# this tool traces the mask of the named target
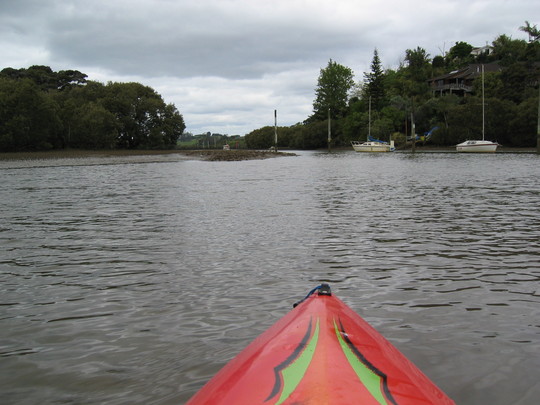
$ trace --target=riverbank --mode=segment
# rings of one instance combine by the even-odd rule
[[[297,156],[293,153],[251,150],[204,150],[88,150],[68,149],[66,150],[61,150],[30,152],[22,152],[0,153],[0,160],[35,160],[58,159],[71,159],[105,157],[128,157],[145,156],[168,155],[178,155],[190,159],[194,159],[210,161],[238,161],[245,160],[264,159],[285,156]]]
[[[64,159],[105,158],[127,158],[135,160],[147,161],[149,159],[167,156],[172,159],[200,160],[209,161],[231,161],[256,160],[287,156],[298,156],[294,153],[286,152],[274,152],[266,150],[256,150],[236,149],[227,151],[214,149],[192,150],[88,150],[69,149],[65,150],[40,151],[36,152],[18,152],[0,153],[0,161],[32,161],[41,160]],[[416,153],[456,153],[455,147],[416,146]],[[521,148],[499,147],[496,153],[537,153],[536,148]],[[333,148],[332,151],[348,151],[353,149],[349,147],[341,147],[337,148]],[[400,149],[395,152],[399,153],[411,153],[411,148],[406,149]]]
[[[245,150],[239,149],[237,150],[201,150],[185,151],[179,152],[186,156],[211,161],[230,161],[251,160],[264,159],[285,156],[297,156],[293,153],[268,151],[252,150]]]

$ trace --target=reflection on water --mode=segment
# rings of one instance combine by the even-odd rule
[[[73,165],[60,160],[0,166],[2,182],[0,205],[0,362],[0,399],[7,404],[70,403],[134,403],[183,404],[213,374],[251,340],[289,310],[292,303],[321,281],[328,281],[339,296],[394,343],[459,404],[529,404],[540,395],[540,245],[540,166],[536,155],[467,156],[455,154],[418,154],[360,155],[353,152],[325,153],[302,152],[300,156],[257,161],[223,162],[176,161],[170,157],[148,161],[79,160]]]

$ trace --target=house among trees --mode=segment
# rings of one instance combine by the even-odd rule
[[[475,57],[479,57],[483,55],[490,55],[493,51],[493,46],[486,44],[486,45],[481,47],[477,47],[473,48],[470,54]]]
[[[429,79],[428,82],[434,95],[439,95],[454,94],[463,97],[468,95],[473,92],[473,83],[475,79],[481,76],[482,64],[472,64],[462,69],[450,72],[450,73]],[[484,70],[486,73],[491,72],[500,72],[502,69],[497,62],[486,64],[484,64]]]

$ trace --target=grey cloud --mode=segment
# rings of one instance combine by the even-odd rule
[[[54,58],[88,66],[99,66],[115,72],[132,75],[175,76],[179,77],[202,76],[217,76],[229,78],[253,78],[289,69],[291,65],[300,61],[307,63],[316,61],[322,49],[337,50],[351,47],[351,39],[338,33],[326,32],[311,27],[269,26],[244,26],[240,24],[232,24],[224,31],[212,31],[212,27],[195,34],[189,32],[175,31],[175,27],[160,27],[154,32],[149,32],[136,24],[114,17],[103,20],[90,18],[82,20],[57,21],[49,36],[49,48]]]
[[[360,82],[369,68],[374,48],[378,49],[384,67],[396,68],[408,48],[424,47],[433,57],[448,49],[458,40],[480,46],[503,33],[519,37],[518,27],[535,16],[538,7],[535,0],[491,0],[442,0],[438,2],[408,2],[388,0],[384,4],[351,0],[314,1],[296,0],[275,0],[268,2],[252,0],[117,0],[112,1],[44,0],[0,0],[0,67],[27,67],[32,64],[45,64],[56,70],[76,69],[88,74],[91,80],[108,81],[138,81],[153,87],[183,113],[189,130],[196,133],[208,131],[245,133],[268,123],[268,114],[278,107],[283,126],[304,120],[310,114],[319,70],[325,67],[330,58],[351,68]]]

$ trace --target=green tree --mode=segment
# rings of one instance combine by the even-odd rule
[[[118,125],[118,147],[130,149],[139,148],[159,148],[175,145],[178,138],[185,128],[183,119],[176,109],[171,106],[167,107],[160,95],[151,88],[138,83],[109,83],[106,87],[106,95],[103,101],[103,106],[117,117]]]
[[[531,147],[536,146],[537,138],[538,102],[538,96],[535,97],[531,97],[516,106],[512,112],[512,116],[508,126],[512,129],[508,141],[508,146],[514,146]]]
[[[65,88],[76,86],[83,85],[87,83],[87,75],[76,70],[64,70],[58,72],[56,76],[56,83],[57,89],[62,90],[67,89]]]
[[[504,145],[508,145],[512,143],[512,138],[514,137],[513,130],[510,124],[514,116],[515,116],[516,104],[508,100],[485,97],[485,133],[486,139],[498,141],[500,143]],[[478,120],[482,120],[480,112]]]
[[[428,116],[428,123],[430,127],[438,126],[441,128],[435,133],[434,133],[432,138],[433,142],[440,144],[447,144],[449,141],[448,137],[449,131],[449,116],[454,108],[460,104],[460,98],[454,94],[450,94],[439,97],[430,98],[423,106],[424,109],[429,109],[429,111],[426,115]]]
[[[434,57],[432,61],[432,65],[433,69],[437,69],[444,68],[445,66],[444,56],[438,55]]]
[[[0,77],[0,151],[15,151],[49,149],[54,148],[61,123],[58,117],[58,107],[52,98],[43,93],[35,82],[29,79],[14,80]]]
[[[113,149],[116,145],[118,134],[116,117],[99,103],[91,101],[78,106],[73,113],[74,117],[72,125],[70,128],[70,134],[69,143],[71,147],[87,149]]]
[[[395,105],[389,105],[384,107],[381,112],[381,116],[391,124],[387,129],[388,132],[392,132],[399,130],[402,126],[404,122],[407,118],[405,110],[399,108]],[[384,136],[388,137],[388,133],[382,135]]]
[[[493,51],[491,58],[495,60],[498,60],[501,65],[507,67],[519,61],[526,59],[527,49],[527,42],[523,40],[514,40],[503,34],[498,37],[493,43]]]
[[[439,55],[438,55],[433,58],[432,63],[432,76],[439,76],[444,74],[446,70],[446,62],[443,56]]]
[[[451,69],[460,68],[464,67],[472,62],[473,58],[471,54],[473,46],[465,42],[460,41],[455,43],[454,47],[451,47],[447,55],[447,59],[448,65]]]
[[[353,140],[366,139],[366,135],[362,133],[363,129],[367,127],[368,119],[368,115],[364,100],[360,100],[356,98],[350,102],[348,113],[344,119],[342,125],[344,138],[344,142],[349,142]]]
[[[540,69],[534,67],[526,64],[518,62],[513,64],[499,74],[500,79],[500,83],[497,94],[499,98],[512,101],[518,104],[530,97],[536,95],[535,86],[540,76]]]
[[[186,127],[183,117],[175,106],[174,104],[167,104],[164,109],[163,114],[163,118],[160,130],[162,131],[162,147],[170,147],[175,146],[179,138],[183,133]]]
[[[59,90],[52,94],[59,106],[59,116],[63,124],[61,133],[59,135],[60,140],[59,145],[60,148],[83,148],[80,143],[80,137],[77,130],[82,129],[88,136],[88,134],[80,124],[81,115],[89,103],[100,104],[105,97],[105,86],[99,82],[89,81],[83,86],[77,86],[65,81],[64,86],[59,86]]]
[[[404,68],[402,66],[399,70],[387,69],[384,76],[384,87],[386,92],[386,96],[390,103],[393,97],[400,96],[404,96],[405,88]]]
[[[332,119],[343,117],[346,113],[347,109],[348,93],[354,87],[353,73],[351,69],[335,62],[330,59],[327,68],[321,69],[318,81],[318,85],[316,89],[316,98],[313,104],[314,113],[312,117],[313,121],[323,121],[327,119],[329,109]]]
[[[429,54],[422,48],[418,47],[415,50],[407,49],[405,59],[407,65],[404,70],[405,86],[405,93],[411,97],[427,97],[429,94],[429,88],[427,82],[428,78],[431,77],[431,62],[429,58]]]
[[[527,44],[527,47],[525,51],[525,55],[524,57],[525,61],[532,64],[536,64],[540,59],[540,41],[536,40],[538,41],[531,42]]]
[[[394,130],[394,124],[391,118],[379,114],[375,120],[372,120],[371,129],[371,135],[376,139],[383,141],[389,141],[390,135]]]
[[[106,85],[86,80],[85,74],[75,70],[53,71],[47,66],[32,66],[27,69],[6,68],[0,71],[0,149],[5,150],[22,150],[75,147],[84,148],[166,148],[175,147],[179,137],[186,128],[183,118],[174,105],[165,103],[159,94],[149,87],[136,83],[110,83]]]
[[[326,147],[327,145],[328,128],[327,121],[316,121],[302,126],[301,130],[298,134],[299,138],[297,140],[298,144],[299,143],[298,147],[305,149],[314,149]],[[335,132],[332,137],[336,137],[337,135]]]
[[[13,79],[30,79],[43,90],[61,90],[69,86],[76,86],[85,84],[86,82],[87,75],[76,70],[66,70],[55,72],[48,66],[39,65],[35,65],[26,69],[24,68],[20,69],[6,68],[0,72],[0,77],[7,77]]]
[[[527,21],[525,21],[525,25],[518,28],[522,31],[527,33],[529,37],[529,41],[530,43],[540,41],[540,31],[537,27],[536,25],[532,25]]]
[[[274,139],[275,135],[274,131],[274,127],[267,126],[257,129],[245,135],[246,146],[251,149],[267,149],[271,147],[274,143]]]
[[[275,130],[274,126],[265,126],[265,127],[255,130],[245,136],[246,147],[253,149],[267,149],[274,146]],[[300,130],[302,124],[298,124],[291,127],[277,127],[278,139],[278,147],[289,147],[302,148],[301,143],[297,145],[295,138]]]
[[[469,97],[464,103],[453,106],[450,107],[448,113],[448,125],[447,140],[449,144],[456,144],[464,141],[468,139],[477,139],[481,134],[481,104],[479,99],[475,97]]]
[[[384,74],[377,49],[375,48],[371,65],[371,71],[368,73],[364,73],[365,92],[366,92],[368,97],[371,97],[372,108],[377,111],[383,107],[385,103]]]

